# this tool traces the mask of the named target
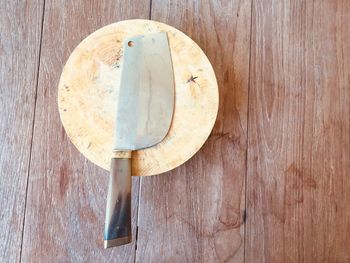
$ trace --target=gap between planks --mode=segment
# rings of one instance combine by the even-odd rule
[[[31,162],[32,152],[33,146],[34,128],[36,112],[36,106],[38,90],[39,78],[40,70],[41,52],[43,35],[43,31],[45,12],[45,0],[43,0],[42,16],[41,23],[40,37],[39,48],[38,58],[37,69],[35,87],[34,105],[33,108],[33,115],[31,131],[31,136],[30,147],[28,164],[28,168],[26,180],[25,198],[24,207],[24,211],[22,227],[20,251],[19,262],[22,262],[22,257],[23,241],[25,225],[26,211],[27,207],[28,189],[30,172]]]

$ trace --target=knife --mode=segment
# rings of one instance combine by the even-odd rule
[[[170,50],[166,33],[154,33],[130,37],[123,42],[124,59],[121,76],[120,91],[117,104],[114,143],[112,154],[109,184],[108,190],[104,236],[104,248],[112,247],[130,243],[132,239],[131,228],[131,163],[132,151],[153,146],[162,141],[167,134],[171,124],[174,108],[174,78]]]

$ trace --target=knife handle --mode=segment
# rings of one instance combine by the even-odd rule
[[[126,244],[131,242],[132,237],[131,230],[131,151],[124,152],[114,151],[111,161],[110,177],[109,181],[107,201],[106,212],[104,235],[104,248],[112,247]]]

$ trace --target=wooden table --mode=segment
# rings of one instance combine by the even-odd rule
[[[120,1],[65,1],[39,0],[35,1],[8,1],[0,7],[0,133],[1,137],[0,146],[0,244],[1,260],[7,262],[105,262],[109,261],[128,262],[350,262],[350,0],[305,1],[249,0],[217,1],[176,0]],[[220,102],[218,119],[210,138],[198,154],[177,169],[161,176],[133,179],[133,223],[135,240],[130,245],[107,250],[102,249],[102,233],[105,205],[104,190],[107,186],[108,173],[85,159],[68,140],[59,119],[57,107],[57,85],[64,64],[75,46],[89,34],[104,25],[130,18],[151,18],[174,26],[193,38],[207,54],[214,67],[219,84]]]

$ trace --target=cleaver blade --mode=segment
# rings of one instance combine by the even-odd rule
[[[132,151],[153,146],[162,141],[168,132],[171,124],[174,108],[174,76],[168,39],[165,32],[135,36],[127,39],[123,43],[124,54],[119,95],[117,101],[114,141],[111,162],[111,169],[108,189],[104,238],[104,248],[131,243],[131,161]]]

